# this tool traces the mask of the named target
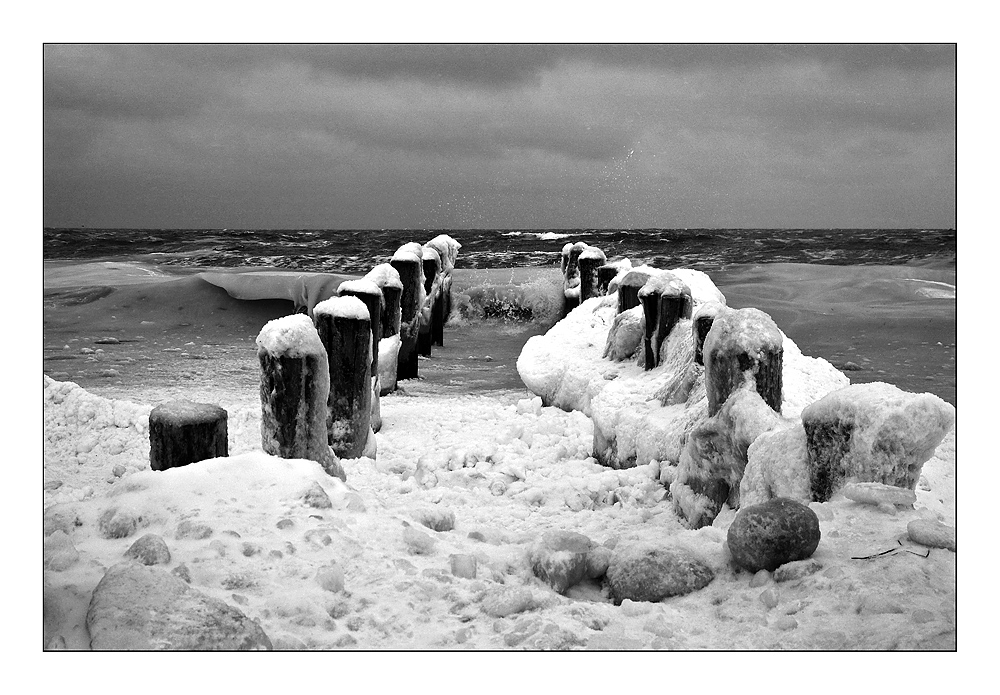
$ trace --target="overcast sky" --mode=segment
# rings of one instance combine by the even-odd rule
[[[44,50],[44,221],[45,226],[336,228],[956,227],[956,67],[954,46],[750,46],[561,45],[105,46],[47,45]]]

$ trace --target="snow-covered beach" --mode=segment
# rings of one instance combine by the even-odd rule
[[[488,374],[499,354],[440,352],[420,364],[431,375],[437,361],[451,366],[383,398],[377,458],[345,461],[346,486],[309,463],[277,460],[260,453],[260,403],[251,340],[269,314],[289,311],[282,302],[242,302],[236,317],[231,294],[193,278],[168,279],[194,301],[170,305],[176,299],[152,285],[123,283],[107,296],[74,306],[75,289],[55,298],[63,315],[80,310],[51,334],[96,368],[92,394],[70,383],[70,372],[44,384],[46,571],[45,647],[88,648],[85,618],[93,589],[139,537],[151,532],[163,538],[171,556],[164,569],[187,576],[197,591],[237,608],[259,625],[274,647],[297,649],[640,649],[723,650],[954,649],[956,636],[955,552],[911,543],[906,532],[908,522],[927,518],[955,526],[955,433],[951,431],[924,466],[912,508],[875,507],[840,497],[811,505],[823,533],[807,576],[757,575],[735,569],[725,544],[731,510],[703,529],[689,530],[672,510],[659,461],[616,471],[593,459],[594,423],[586,414],[550,407],[522,388],[448,390],[452,375],[466,379],[481,364]],[[584,580],[561,595],[534,574],[531,559],[553,532],[577,532],[607,551],[666,539],[700,556],[715,576],[704,589],[655,603],[626,600],[616,606],[597,581]],[[178,397],[219,404],[229,412],[230,457],[165,472],[148,471],[148,412],[157,402]],[[106,538],[101,521],[110,512],[135,521],[127,537]],[[490,337],[480,327],[464,327],[476,345]],[[329,497],[329,506],[315,506],[315,484]],[[85,326],[88,312],[103,321]]]

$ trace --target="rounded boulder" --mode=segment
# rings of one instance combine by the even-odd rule
[[[809,507],[788,498],[778,497],[763,503],[749,506],[740,510],[729,529],[727,539],[731,555],[737,565],[752,572],[762,570],[773,571],[783,564],[808,558],[815,552],[821,536],[818,517]]]
[[[606,579],[615,603],[620,605],[623,600],[655,602],[671,596],[684,595],[703,588],[714,579],[714,573],[706,563],[684,548],[646,543],[633,543],[618,546],[613,550],[606,575]]]

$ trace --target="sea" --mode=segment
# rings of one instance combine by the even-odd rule
[[[265,321],[294,311],[291,301],[268,289],[266,277],[251,271],[330,275],[331,284],[367,273],[376,264],[388,262],[399,245],[447,234],[461,244],[453,277],[453,311],[445,330],[445,344],[420,361],[420,380],[402,383],[405,390],[476,394],[523,389],[516,371],[516,360],[524,341],[549,329],[561,316],[560,258],[563,245],[581,241],[601,249],[610,260],[622,258],[664,269],[684,267],[707,272],[733,308],[754,307],[768,313],[804,354],[829,360],[855,383],[885,381],[911,392],[931,392],[957,406],[956,351],[957,235],[954,229],[698,229],[258,230],[246,229],[43,229],[43,369],[49,376],[120,396],[132,386],[159,385],[168,390],[206,379],[233,379],[253,387],[257,378],[253,339]]]

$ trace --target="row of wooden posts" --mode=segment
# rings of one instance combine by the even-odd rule
[[[285,458],[305,458],[318,461],[331,475],[347,479],[338,459],[375,455],[373,434],[381,429],[380,398],[396,390],[398,381],[418,378],[418,355],[430,356],[433,345],[443,346],[443,328],[451,308],[451,274],[460,244],[450,237],[442,234],[426,244],[408,243],[399,248],[388,263],[375,266],[363,279],[345,281],[339,286],[337,295],[315,305],[311,317],[297,314],[279,318],[265,326],[257,340],[261,370],[262,448],[267,453]],[[217,406],[181,400],[159,405],[150,414],[150,458],[152,470],[161,470],[227,454],[227,411]],[[396,369],[379,368],[380,351],[395,357]]]
[[[690,288],[679,278],[668,271],[654,269],[647,266],[632,268],[628,261],[609,262],[602,251],[583,242],[567,243],[563,248],[561,266],[564,278],[564,294],[563,317],[588,298],[607,295],[611,284],[617,277],[617,315],[641,305],[644,319],[643,364],[645,371],[659,366],[662,346],[680,319],[691,320],[695,362],[706,369],[706,387],[709,403],[709,414],[714,415],[742,380],[744,372],[751,371],[755,374],[759,394],[772,409],[780,412],[782,387],[782,351],[780,345],[761,344],[752,350],[737,349],[732,346],[756,344],[758,335],[752,335],[743,340],[721,342],[720,347],[706,359],[704,352],[705,341],[715,321],[726,307],[714,302],[706,302],[695,312]],[[743,321],[735,330],[764,332],[758,324],[759,318],[755,316],[749,321]]]

